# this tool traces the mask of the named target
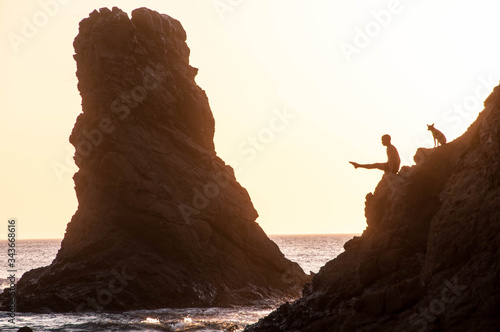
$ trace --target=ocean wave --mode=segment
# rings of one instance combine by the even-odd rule
[[[100,314],[96,313],[74,314],[60,314],[40,315],[28,313],[19,313],[16,316],[16,325],[29,326],[36,331],[65,331],[69,332],[94,331],[157,331],[180,332],[218,332],[222,331],[231,332],[241,332],[250,322],[241,322],[235,321],[235,315],[230,320],[227,316],[226,308],[218,308],[221,310],[216,314],[211,310],[209,317],[203,314],[204,309],[189,309],[194,315],[189,315],[185,316],[186,310],[168,310],[164,313],[154,312],[132,312],[121,314]],[[9,330],[11,327],[0,322],[0,331]],[[240,308],[248,311],[250,308]],[[263,315],[261,312],[259,318]]]

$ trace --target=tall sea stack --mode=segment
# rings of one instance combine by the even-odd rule
[[[61,247],[52,265],[27,272],[17,284],[17,311],[48,312],[95,311],[118,311],[136,309],[244,304],[263,299],[297,297],[307,277],[298,265],[286,259],[275,243],[270,240],[255,221],[258,215],[246,190],[236,181],[233,170],[217,156],[214,147],[214,120],[205,92],[193,81],[198,71],[189,65],[189,50],[184,29],[177,20],[145,8],[134,10],[131,18],[118,8],[102,8],[83,20],[74,44],[83,113],[78,117],[69,141],[76,147],[75,160],[79,169],[74,178],[79,207],[67,228]],[[4,308],[8,300],[5,292],[2,299]]]
[[[395,332],[469,331],[500,332],[500,87],[496,87],[485,103],[485,109],[462,137],[435,149],[419,149],[415,157],[416,166],[402,168],[398,175],[390,174],[384,175],[374,192],[367,195],[365,211],[368,227],[360,237],[356,237],[344,244],[345,252],[326,264],[305,288],[303,297],[292,304],[286,304],[245,331],[252,332],[300,331],[307,332],[334,332],[374,331]]]

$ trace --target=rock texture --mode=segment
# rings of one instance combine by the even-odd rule
[[[235,179],[233,170],[216,155],[213,142],[214,120],[205,92],[193,81],[198,70],[189,65],[189,49],[186,44],[186,34],[178,20],[144,8],[133,11],[131,18],[118,8],[101,8],[80,23],[80,31],[74,42],[75,54],[83,111],[78,117],[69,141],[76,147],[75,159],[79,169],[74,178],[79,207],[67,228],[62,245],[52,265],[27,272],[17,284],[18,311],[107,311],[172,307],[232,305],[279,297],[297,297],[307,278],[300,267],[286,258],[255,221],[258,216],[247,192]]]
[[[292,304],[286,304],[245,331],[337,331],[382,331],[386,332],[425,331],[500,331],[500,87],[497,87],[485,102],[485,109],[462,137],[435,149],[419,149],[415,157],[416,166],[403,168],[398,175],[384,175],[374,192],[367,195],[365,212],[368,226],[362,235],[345,243],[345,252],[326,264],[303,291],[303,297]]]

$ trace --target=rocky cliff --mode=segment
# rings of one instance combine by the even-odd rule
[[[374,192],[367,195],[365,212],[368,226],[361,236],[352,239],[345,244],[345,252],[326,264],[304,289],[302,298],[291,304],[286,304],[245,331],[337,331],[382,331],[386,332],[425,331],[500,331],[500,87],[497,87],[485,102],[485,109],[464,135],[452,142],[434,149],[419,149],[415,157],[416,166],[403,168],[398,175],[384,175]]]
[[[62,245],[52,265],[27,272],[17,284],[17,310],[22,311],[106,311],[154,308],[243,304],[275,297],[297,297],[307,278],[300,267],[286,258],[255,221],[258,216],[245,189],[236,181],[233,170],[216,155],[213,142],[214,120],[206,94],[194,81],[198,69],[189,66],[189,50],[184,29],[177,20],[144,8],[133,11],[131,18],[118,8],[102,8],[83,20],[74,44],[83,112],[78,117],[69,141],[76,147],[75,160],[79,169],[74,178],[79,207],[67,228]],[[2,303],[7,304],[5,292]]]

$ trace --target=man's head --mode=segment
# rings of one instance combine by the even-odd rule
[[[387,146],[391,144],[391,136],[387,134],[386,134],[381,137],[382,143],[385,146]]]

